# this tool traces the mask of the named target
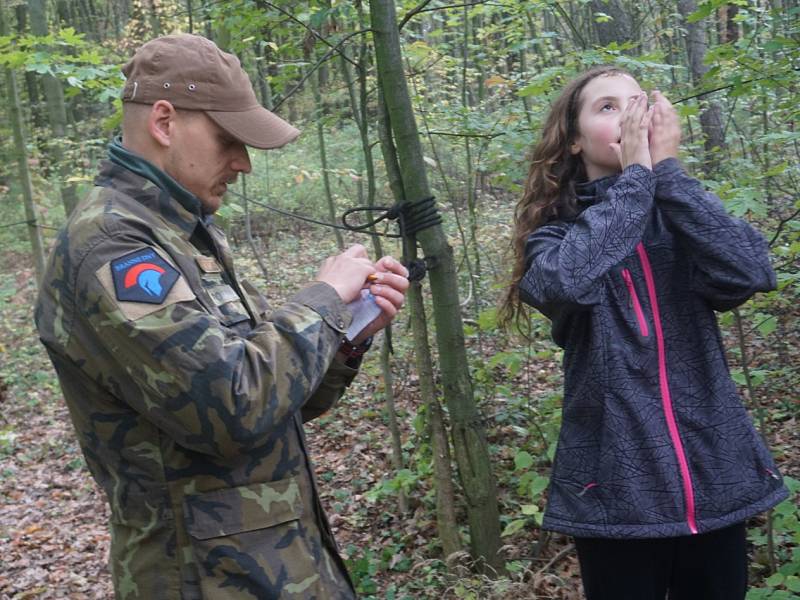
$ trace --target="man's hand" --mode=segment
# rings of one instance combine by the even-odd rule
[[[407,269],[397,260],[389,256],[384,256],[375,263],[376,270],[374,283],[370,285],[370,291],[375,298],[377,304],[382,309],[382,313],[363,330],[352,342],[357,345],[380,330],[384,328],[390,323],[404,303],[405,295],[409,285]]]
[[[376,272],[376,265],[368,258],[366,250],[361,244],[355,244],[340,254],[326,259],[323,263],[317,275],[316,280],[329,284],[334,288],[345,303],[350,303],[358,297],[367,280],[368,276]]]
[[[653,165],[658,163],[668,158],[677,158],[681,136],[680,122],[677,112],[673,106],[661,92],[656,90],[651,93],[654,99],[653,112],[650,127],[650,138],[649,147]]]
[[[620,120],[621,137],[619,143],[610,143],[611,147],[615,152],[623,170],[631,164],[639,164],[651,170],[653,163],[648,145],[648,131],[653,110],[648,108],[646,93],[642,92],[639,96],[631,99],[621,115]]]

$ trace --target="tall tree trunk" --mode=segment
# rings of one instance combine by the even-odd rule
[[[253,46],[254,52],[256,56],[256,65],[258,77],[258,86],[261,97],[261,101],[265,108],[271,110],[273,106],[273,102],[271,86],[268,77],[268,71],[266,63],[267,55],[258,39]],[[265,31],[265,37],[267,35]]]
[[[629,11],[622,4],[621,0],[592,0],[591,5],[591,9],[593,13],[593,17],[599,12],[607,15],[612,18],[607,21],[598,22],[595,18],[592,18],[599,43],[603,46],[607,46],[613,42],[620,44],[633,40],[633,27],[632,18]]]
[[[719,40],[720,44],[735,42],[739,39],[738,24],[735,19],[738,13],[739,7],[733,4],[722,5],[718,10],[718,24]]]
[[[700,121],[705,139],[704,143],[705,151],[704,170],[706,174],[711,174],[719,168],[720,153],[718,150],[726,148],[720,105],[712,100],[708,100],[705,108],[701,110]],[[687,33],[686,44],[690,71],[693,84],[698,90],[702,85],[702,79],[709,68],[703,63],[708,46],[704,19],[693,23],[684,22]],[[697,10],[697,0],[679,0],[679,12],[686,17]]]
[[[322,175],[328,210],[330,222],[337,222],[335,202],[332,193],[328,168],[327,154],[325,142],[324,128],[322,121],[324,111],[320,89],[321,83],[320,71],[316,73],[312,74],[310,78],[315,105],[315,119],[319,148]],[[340,229],[334,229],[337,245],[340,250],[344,250],[345,246],[343,237]],[[306,54],[306,60],[310,62],[311,55],[309,51]]]
[[[59,175],[59,185],[62,202],[66,216],[70,215],[78,201],[76,185],[67,181],[73,171],[65,158],[64,145],[68,143],[67,132],[67,116],[61,83],[54,75],[44,74],[42,79],[48,111],[48,116],[53,137],[49,146],[49,155],[56,164]],[[49,34],[46,13],[46,0],[29,0],[28,4],[30,12],[31,31],[34,35],[45,36]]]
[[[44,126],[44,122],[41,108],[38,81],[35,73],[31,71],[25,71],[25,84],[28,97],[28,103],[34,128],[38,129]],[[28,9],[26,4],[20,4],[16,6],[17,30],[20,35],[25,35],[27,28],[27,19]],[[36,145],[39,146],[39,140],[36,138]]]
[[[503,562],[498,553],[500,546],[500,525],[496,490],[483,423],[475,404],[465,348],[453,253],[439,224],[421,231],[417,235],[425,255],[433,261],[429,272],[444,393],[450,414],[453,444],[467,503],[472,553],[494,569],[501,570]],[[395,6],[391,0],[370,0],[370,11],[379,79],[387,107],[405,195],[396,199],[403,202],[416,201],[430,196],[423,154],[404,74]],[[408,245],[414,247],[416,242],[412,239]]]
[[[358,204],[364,205],[364,191],[363,180],[366,174],[367,186],[366,206],[374,206],[376,190],[373,157],[369,141],[367,120],[366,69],[366,58],[365,45],[362,41],[359,62],[359,84],[364,93],[361,97],[361,107],[357,98],[349,65],[344,54],[340,55],[340,66],[347,89],[352,114],[359,131],[362,148],[363,167],[360,171],[358,183]],[[391,325],[385,331],[381,346],[380,358],[385,394],[385,404],[392,444],[392,464],[396,473],[403,469],[402,441],[396,412],[390,351]],[[408,513],[408,502],[404,489],[398,489],[398,507],[401,514]],[[373,248],[376,258],[384,255],[380,237],[372,236]]]
[[[12,68],[6,67],[5,72],[7,99],[13,133],[20,184],[23,194],[28,231],[35,268],[37,284],[41,283],[45,268],[45,262],[44,249],[38,225],[33,196],[33,188],[28,167],[23,121],[15,73]],[[0,6],[0,35],[5,36],[9,34],[5,12],[5,1]]]
[[[188,19],[188,32],[193,35],[194,32],[194,24],[193,5],[192,0],[186,0],[186,8]]]
[[[414,341],[416,364],[419,379],[420,395],[428,415],[428,429],[433,457],[436,498],[437,530],[445,559],[462,549],[455,511],[455,495],[451,464],[450,446],[447,437],[443,412],[438,400],[434,381],[433,362],[430,349],[426,315],[420,281],[411,282],[407,295],[409,301],[410,319]],[[392,140],[391,124],[380,84],[378,90],[379,134],[388,178],[394,197],[400,201],[405,195],[403,183],[395,147]],[[416,241],[404,239],[404,255],[407,260],[415,260],[417,256]]]
[[[481,274],[481,267],[477,236],[477,220],[476,189],[470,137],[466,136],[465,141],[466,195],[470,227],[470,246],[474,252],[474,270],[470,267],[470,289],[474,292],[477,287],[477,281]],[[468,72],[469,62],[469,43],[471,32],[471,19],[469,15],[469,6],[465,5],[463,14],[464,26],[462,65],[462,105],[464,113],[463,127],[466,132],[469,127],[469,116],[470,108],[473,104],[469,88]],[[463,252],[468,253],[470,248],[465,248]]]

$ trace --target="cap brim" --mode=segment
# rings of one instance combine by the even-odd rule
[[[228,133],[248,146],[261,149],[272,149],[281,147],[299,137],[300,131],[276,115],[260,106],[248,110],[236,112],[205,111],[210,118]]]

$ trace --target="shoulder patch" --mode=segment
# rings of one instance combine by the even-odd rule
[[[117,300],[121,301],[154,304],[162,304],[181,274],[152,248],[146,248],[125,255],[111,261],[111,271]]]

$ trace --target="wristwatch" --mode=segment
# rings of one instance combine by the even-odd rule
[[[338,351],[344,355],[346,365],[352,368],[357,368],[360,364],[363,355],[368,351],[371,346],[374,338],[370,336],[358,345],[354,345],[348,339],[344,338],[341,343]]]

